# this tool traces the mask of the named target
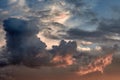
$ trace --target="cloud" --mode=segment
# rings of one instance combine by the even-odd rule
[[[94,31],[88,31],[77,28],[72,28],[67,31],[67,35],[63,36],[66,38],[71,39],[79,39],[88,40],[92,41],[97,42],[98,39],[100,42],[100,40],[104,41],[105,40],[112,41],[110,40],[119,41],[119,33],[120,35],[119,30],[120,27],[119,23],[119,19],[101,19],[98,24],[98,26],[96,30]],[[96,40],[96,41],[94,40],[95,38]]]
[[[110,32],[115,33],[119,33],[120,26],[119,21],[119,19],[112,19],[110,20],[106,20],[102,21],[99,25],[99,28],[98,29],[103,31],[105,32],[112,33]]]
[[[72,29],[68,30],[69,37],[70,36],[82,38],[81,37],[83,38],[88,37],[98,37],[105,36],[102,34],[105,34],[100,31],[95,31],[91,32],[82,30],[75,28],[76,29]]]
[[[9,53],[10,51],[10,63],[15,64],[21,63],[23,61],[25,56],[34,56],[41,51],[45,49],[46,45],[41,41],[39,39],[36,35],[39,31],[38,28],[34,26],[34,27],[30,25],[32,24],[24,20],[14,18],[10,18],[6,20],[4,20],[4,25],[3,23],[4,29],[6,32],[6,46]],[[32,25],[34,24],[33,22]]]
[[[85,74],[97,71],[102,71],[105,67],[111,63],[112,57],[107,54],[106,49],[102,49],[98,52],[99,51],[95,50],[97,52],[93,52],[92,53],[91,48],[86,48],[80,47],[81,50],[79,51],[76,49],[80,46],[77,43],[81,42],[79,40],[86,40],[90,38],[91,42],[91,43],[80,43],[84,45],[87,44],[89,45],[94,43],[92,39],[96,39],[96,41],[101,38],[102,38],[106,39],[106,35],[110,34],[111,33],[119,33],[119,20],[105,21],[107,22],[103,21],[99,22],[99,19],[95,16],[98,16],[93,12],[91,11],[91,7],[90,7],[82,0],[60,0],[62,1],[56,0],[40,0],[42,1],[34,0],[12,0],[6,4],[5,5],[6,9],[4,9],[2,5],[0,7],[3,8],[2,14],[0,14],[0,16],[2,16],[1,22],[3,25],[4,30],[6,33],[5,37],[6,43],[2,50],[1,48],[0,61],[0,66],[13,65],[13,64],[24,65],[30,67],[39,67],[43,66],[56,67],[67,69],[68,68],[74,72],[79,72],[81,76],[81,74]],[[99,53],[99,52],[104,54],[105,55],[100,54],[94,55],[92,54]],[[46,49],[47,46],[52,48]],[[87,53],[86,50],[90,50]],[[73,40],[77,40],[77,42],[75,41]],[[114,27],[112,26],[117,25]],[[109,54],[111,55],[114,53]],[[100,48],[102,48],[101,45]],[[111,50],[111,48],[108,49]],[[97,56],[102,56],[100,57]],[[110,61],[107,60],[109,59]]]
[[[0,48],[5,45],[5,41],[4,37],[5,33],[1,27],[0,28]]]
[[[47,37],[49,39],[54,39],[58,40],[65,39],[64,35],[65,36],[67,35],[66,31],[72,28],[77,28],[85,30],[92,31],[96,30],[97,20],[96,15],[91,11],[89,6],[82,0],[77,1],[67,0],[57,1],[59,0],[47,1],[46,0],[38,1],[37,0],[35,1],[31,0],[31,1],[26,0],[26,6],[27,4],[30,9],[30,12],[29,12],[32,16],[33,17],[37,18],[39,21],[38,20],[38,25],[41,29],[41,33],[44,32],[43,37],[43,38]],[[91,29],[88,28],[91,27]],[[47,41],[46,43],[48,43]],[[34,5],[35,4],[37,5]],[[86,16],[87,15],[89,16]]]
[[[53,59],[52,57],[51,63],[52,63],[58,67],[65,67],[71,65],[75,64],[74,63],[74,59],[75,60],[73,57],[74,53],[75,55],[77,51],[77,46],[76,42],[72,41],[74,42],[68,41],[70,42],[67,42],[63,40],[62,40],[59,45],[60,46],[53,46],[53,49],[50,51],[53,55]]]
[[[87,65],[89,66],[84,67],[80,67],[78,71],[77,70],[77,74],[82,75],[84,75],[92,72],[101,71],[99,72],[103,73],[104,68],[110,64],[112,63],[112,54],[108,55],[107,56],[95,59],[95,61],[94,61],[89,64]]]
[[[93,5],[85,3],[85,1],[81,0],[74,1],[70,0],[60,0],[62,1],[54,0],[49,1],[47,0],[40,0],[42,1],[36,0],[12,0],[7,3],[9,4],[9,8],[6,9],[7,13],[6,15],[1,15],[7,18],[11,17],[28,20],[33,20],[40,29],[40,35],[42,36],[41,39],[42,40],[46,39],[46,42],[44,43],[49,44],[49,40],[54,40],[57,42],[54,44],[58,44],[59,41],[66,38],[65,36],[67,35],[67,31],[72,28],[82,29],[83,30],[92,31],[96,30],[97,20],[96,15],[91,11],[91,7],[89,7]],[[91,28],[91,29],[89,28],[90,26]],[[89,16],[86,16],[87,15]]]

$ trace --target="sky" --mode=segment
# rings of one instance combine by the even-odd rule
[[[68,30],[67,29],[77,28],[84,31],[95,31],[99,26],[100,21],[105,18],[106,20],[109,19],[114,19],[118,18],[119,14],[119,9],[117,9],[119,6],[119,1],[117,0],[113,1],[103,0],[87,0],[83,1],[84,4],[78,8],[82,10],[78,12],[77,13],[77,9],[76,11],[71,10],[71,14],[69,9],[69,11],[64,11],[59,14],[59,16],[55,16],[57,14],[53,13],[55,11],[56,11],[54,6],[56,6],[56,4],[52,5],[53,4],[49,3],[51,1],[48,1],[44,2],[44,0],[39,1],[35,0],[37,1],[18,0],[19,1],[13,0],[8,1],[6,0],[1,0],[1,3],[6,3],[3,5],[1,5],[1,11],[3,16],[4,14],[6,18],[8,16],[15,17],[20,17],[27,18],[32,16],[37,19],[40,17],[37,17],[42,15],[37,14],[37,10],[39,13],[39,11],[43,12],[41,10],[48,9],[50,8],[53,9],[53,12],[51,10],[51,15],[54,15],[54,17],[52,20],[46,20],[45,18],[40,21],[47,23],[54,22],[55,22],[63,24],[64,27],[66,28],[65,31],[61,32],[58,33],[58,29],[59,31],[62,30],[60,31],[64,30],[60,27],[55,26],[57,29],[50,32],[52,34],[47,34],[47,31],[49,32],[50,31],[43,30],[43,34],[45,33],[46,35],[55,36],[53,37],[58,36],[55,38],[63,39],[66,39],[62,36],[68,37],[65,35]],[[59,11],[64,10],[70,6],[68,3],[65,7],[65,5],[65,3],[61,1],[60,0],[60,5],[59,3],[58,1],[55,2],[58,2],[59,6],[55,8],[59,8]],[[48,43],[46,44],[49,44],[48,48],[49,48],[53,45],[47,42],[50,41],[51,40],[45,39],[47,38],[42,35],[42,32],[40,32],[41,39],[42,39]],[[44,8],[38,5],[48,5],[52,7],[44,7]],[[58,42],[57,39],[55,39],[55,42],[57,42],[53,44],[58,44],[59,40]],[[38,22],[39,26],[41,25],[40,22]],[[71,8],[71,9],[74,8],[74,5]],[[30,10],[28,9],[31,9],[31,13],[29,12]],[[46,13],[42,13],[43,14],[47,14],[47,11]],[[77,5],[77,2],[73,4],[75,4]],[[61,5],[63,4],[64,4],[62,7]],[[40,9],[38,8],[42,8],[40,11]],[[33,13],[32,15],[32,11],[33,9]],[[22,8],[25,7],[26,9]],[[47,27],[44,25],[43,25],[43,26]],[[15,5],[18,4],[17,6]],[[66,8],[61,8],[64,7]],[[2,9],[3,7],[3,11]],[[50,15],[49,17],[51,17]],[[8,7],[9,6],[11,7]],[[29,15],[26,15],[27,14]]]
[[[36,80],[42,79],[45,80],[56,80],[56,77],[53,75],[60,77],[61,74],[65,76],[60,80],[68,80],[72,79],[72,77],[76,80],[82,79],[83,80],[93,80],[93,79],[97,80],[101,79],[106,80],[114,79],[119,80],[120,78],[117,74],[119,74],[120,50],[119,51],[120,45],[120,5],[120,0],[0,0],[0,79],[4,79],[8,80],[10,76],[10,80],[15,79],[13,80],[27,79],[30,80],[29,77],[33,80],[30,76],[36,77]],[[100,77],[98,78],[94,77],[97,75]],[[111,75],[111,78],[109,79],[108,75]],[[90,79],[86,78],[90,76],[92,77]],[[25,79],[24,75],[28,76]],[[11,70],[13,71],[11,75]],[[47,76],[47,78],[44,77]]]
[[[97,14],[99,14],[100,17],[109,18],[113,18],[117,15],[114,14],[114,8],[118,8],[120,6],[119,3],[120,1],[118,0],[111,1],[107,0],[99,0],[97,4],[94,8],[94,12],[95,10]]]

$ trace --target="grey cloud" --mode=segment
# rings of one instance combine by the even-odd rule
[[[119,21],[120,21],[119,19],[102,19],[98,24],[98,26],[96,30],[94,31],[88,31],[82,30],[78,28],[72,28],[67,31],[68,35],[68,38],[72,38],[72,37],[77,39],[84,38],[93,38],[100,39],[100,38],[104,40],[106,39],[107,40],[113,40],[109,38],[109,39],[105,36],[110,36],[108,37],[118,35],[119,37],[120,31],[119,33],[120,27]]]
[[[120,30],[119,32],[120,28],[120,22],[119,24],[120,20],[118,19],[116,20],[112,19],[110,20],[103,20],[99,25],[98,29],[105,32],[110,33],[120,33]]]
[[[9,53],[10,51],[10,55],[9,60],[11,64],[18,64],[25,60],[26,58],[23,57],[27,56],[32,56],[30,57],[34,56],[44,50],[46,46],[45,43],[44,43],[38,39],[36,35],[39,31],[38,28],[34,26],[34,27],[30,25],[29,24],[27,21],[13,18],[8,18],[10,19],[4,20],[4,29],[6,32],[6,46]]]
[[[91,32],[82,30],[75,28],[77,29],[72,29],[68,30],[68,33],[70,37],[82,38],[89,37],[100,37],[105,33],[103,33],[100,31],[95,31]]]
[[[75,41],[71,41],[67,42],[63,40],[62,40],[59,45],[60,46],[53,46],[53,49],[51,51],[52,54],[56,55],[60,55],[64,56],[68,54],[72,54],[72,55],[76,53],[77,51],[77,43]]]

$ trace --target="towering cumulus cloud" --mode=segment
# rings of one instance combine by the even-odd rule
[[[36,35],[39,31],[38,28],[35,26],[28,25],[30,24],[27,21],[14,18],[10,18],[6,20],[4,20],[4,29],[6,32],[6,43],[8,44],[6,44],[8,52],[10,52],[9,55],[10,55],[9,59],[10,63],[14,64],[18,64],[23,61],[29,56],[30,57],[35,57],[36,54],[41,52],[41,51],[45,49],[46,45],[41,41],[40,41],[39,37],[38,39]]]

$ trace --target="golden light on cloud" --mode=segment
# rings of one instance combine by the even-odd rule
[[[3,29],[0,29],[0,47],[4,46],[6,44],[6,40],[5,42],[4,36],[5,32],[4,33]],[[1,27],[1,26],[0,25],[0,27]]]
[[[56,22],[63,24],[67,21],[65,20],[68,20],[70,17],[70,12],[65,10],[63,7],[63,5],[64,5],[66,4],[60,1],[57,5],[57,3],[53,5],[50,5],[49,8],[51,9],[50,14],[52,17],[51,16],[51,21]]]
[[[79,47],[76,48],[80,51],[89,51],[87,52],[91,51],[91,48],[87,47],[86,48],[84,47],[77,46]]]
[[[69,12],[63,12],[57,15],[53,18],[53,22],[57,22],[63,24],[66,20],[70,18]]]
[[[0,47],[4,46],[5,44],[5,39],[4,41],[0,41]]]
[[[80,68],[77,73],[77,74],[82,75],[83,75],[94,72],[99,71],[102,73],[103,73],[104,68],[110,64],[112,63],[112,56],[114,55],[110,54],[104,57],[101,57],[97,59],[96,59],[92,62],[86,67],[80,67]]]
[[[51,63],[56,64],[57,64],[56,67],[65,67],[75,64],[75,59],[73,59],[72,55],[69,55],[69,54],[65,56],[56,55],[51,61]]]

